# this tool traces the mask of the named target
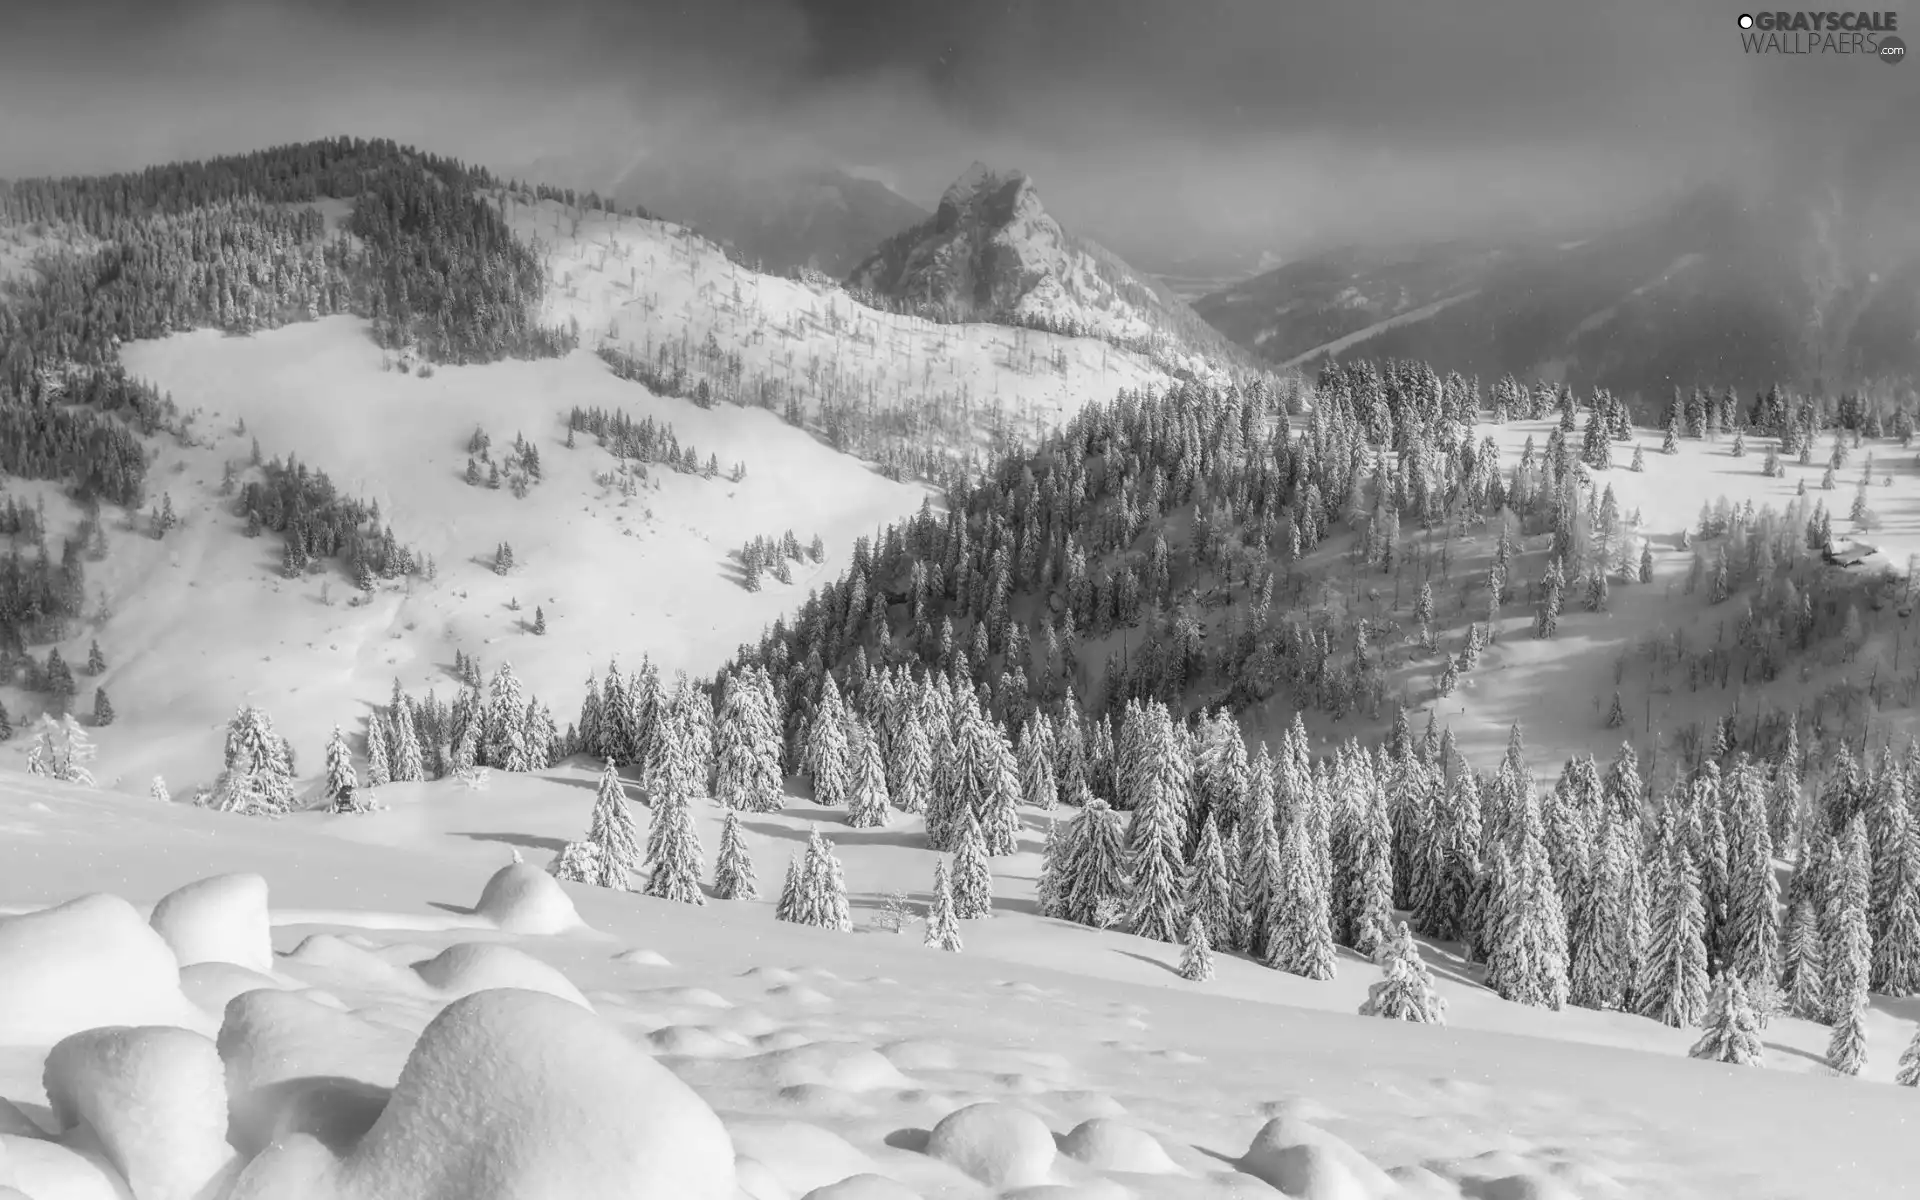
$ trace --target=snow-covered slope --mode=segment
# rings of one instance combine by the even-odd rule
[[[849,276],[849,284],[908,307],[1076,332],[1143,349],[1186,369],[1201,370],[1210,362],[1223,367],[1239,358],[1229,343],[1188,309],[1178,297],[1094,243],[1068,234],[1045,208],[1031,179],[1020,172],[997,173],[976,162],[944,193],[934,216],[887,240]]]
[[[500,203],[515,233],[542,248],[554,282],[547,304],[550,320],[578,322],[584,345],[608,345],[645,360],[682,362],[692,378],[706,378],[719,397],[781,410],[789,395],[813,412],[823,404],[854,404],[888,410],[965,414],[964,422],[984,428],[996,409],[1029,438],[1079,410],[1091,398],[1110,398],[1119,390],[1166,384],[1170,377],[1145,357],[1101,341],[986,323],[942,324],[863,306],[825,279],[811,284],[754,272],[729,258],[721,248],[680,225],[564,206],[508,193]]]
[[[767,889],[809,823],[830,827],[855,900],[852,934],[775,924],[768,901],[683,905],[534,878],[554,843],[583,829],[592,797],[584,776],[562,771],[470,792],[451,784],[387,787],[384,813],[256,821],[0,774],[0,826],[18,853],[0,885],[0,906],[15,914],[99,890],[112,894],[0,925],[0,1179],[36,1199],[129,1195],[116,1180],[141,1175],[140,1195],[365,1200],[403,1195],[489,1200],[589,1197],[987,1200],[1051,1195],[1219,1200],[1283,1195],[1409,1200],[1425,1197],[1895,1197],[1908,1194],[1905,1090],[1808,1074],[1827,1031],[1787,1018],[1767,1029],[1769,1070],[1723,1067],[1680,1057],[1687,1034],[1633,1018],[1520,1009],[1456,981],[1459,964],[1428,948],[1450,1006],[1447,1029],[1350,1016],[1377,970],[1348,956],[1327,984],[1286,976],[1223,954],[1210,984],[1176,977],[1177,948],[1030,916],[1037,813],[1028,813],[1020,854],[995,861],[996,915],[964,923],[965,950],[949,955],[872,927],[879,892],[898,887],[923,902],[933,856],[914,844],[916,817],[862,832],[805,803],[748,821],[748,845]],[[549,934],[506,933],[500,906],[467,907],[484,894],[516,893],[580,919]],[[1914,1014],[1894,1004],[1869,1016],[1872,1044],[1891,1048],[1910,1035]],[[150,928],[148,907],[198,879],[230,877],[171,897]],[[697,828],[713,847],[716,810],[702,806]],[[100,1023],[158,1027],[87,1033]]]

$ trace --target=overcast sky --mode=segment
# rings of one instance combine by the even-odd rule
[[[1292,248],[1329,238],[1423,236],[1527,217],[1562,218],[1612,210],[1688,179],[1735,171],[1808,170],[1812,155],[1855,123],[1902,105],[1920,122],[1920,64],[1744,55],[1735,22],[1742,0],[695,0],[310,0],[0,0],[0,176],[112,169],[342,132],[391,137],[500,167],[554,157],[616,163],[687,136],[860,166],[926,204],[974,158],[1027,170],[1062,219],[1123,248]],[[1902,33],[1920,43],[1920,7]]]

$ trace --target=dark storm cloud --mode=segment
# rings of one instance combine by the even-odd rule
[[[1749,58],[1740,51],[1733,4],[1695,0],[1345,0],[1338,4],[1221,0],[661,0],[198,2],[175,0],[11,0],[0,50],[0,173],[104,169],[343,131],[385,134],[500,166],[542,163],[589,177],[616,178],[639,153],[673,143],[743,147],[753,155],[827,156],[884,177],[925,203],[973,157],[1029,170],[1062,217],[1133,250],[1293,245],[1326,237],[1408,235],[1606,211],[1692,177],[1801,168],[1847,124],[1920,96],[1920,70],[1837,58]]]

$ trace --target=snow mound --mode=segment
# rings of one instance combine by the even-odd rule
[[[862,1173],[806,1193],[800,1200],[921,1200],[920,1196],[895,1180],[873,1173]]]
[[[584,926],[571,899],[553,876],[544,870],[527,863],[516,861],[503,867],[487,881],[474,912],[506,932],[524,935],[553,935],[578,929]]]
[[[705,988],[669,986],[642,990],[634,993],[637,998],[694,1007],[729,1009],[734,1007],[733,1002]]]
[[[236,997],[229,1003],[216,1042],[237,1116],[246,1108],[250,1091],[292,1079],[311,1077],[352,1077],[374,1085],[389,1086],[398,1078],[408,1054],[409,1040],[399,1031],[314,1002],[299,993],[257,989]]]
[[[1040,1118],[1023,1109],[994,1101],[970,1105],[947,1115],[932,1129],[925,1153],[941,1160],[988,1186],[1004,1188],[1043,1184],[1054,1162],[1056,1150],[1052,1133]]]
[[[754,1116],[729,1117],[725,1125],[738,1155],[761,1164],[786,1190],[797,1196],[862,1173],[878,1173],[875,1162],[837,1134],[814,1124],[789,1119]]]
[[[267,974],[274,966],[266,879],[254,873],[218,875],[185,885],[162,898],[152,910],[151,925],[173,951],[181,967],[210,962],[231,963]]]
[[[1279,1117],[1267,1122],[1256,1134],[1239,1164],[1241,1170],[1261,1179],[1289,1195],[1309,1200],[1372,1200],[1395,1195],[1399,1185],[1385,1171],[1340,1138],[1295,1117]]]
[[[102,1026],[168,1024],[203,1030],[211,1023],[181,993],[178,965],[172,950],[127,901],[111,894],[93,894],[33,913],[0,919],[0,1045],[48,1046],[71,1034]]]
[[[735,1165],[738,1193],[741,1200],[793,1200],[792,1194],[765,1165],[752,1158],[741,1157],[736,1159]]]
[[[660,967],[664,968],[672,965],[664,956],[653,950],[642,948],[633,948],[614,955],[614,961],[640,966]]]
[[[194,1200],[230,1163],[234,1153],[227,1143],[227,1096],[221,1061],[213,1041],[197,1033],[173,1027],[97,1028],[72,1035],[54,1046],[46,1060],[43,1079],[51,1110],[63,1134],[85,1125],[140,1200]]]
[[[1179,1173],[1181,1169],[1153,1136],[1135,1126],[1111,1119],[1097,1117],[1082,1122],[1067,1134],[1058,1147],[1060,1152],[1086,1165],[1101,1170],[1145,1174]]]
[[[647,1040],[657,1053],[690,1057],[735,1057],[743,1048],[742,1040],[734,1040],[701,1026],[677,1024],[657,1029],[647,1035]]]
[[[780,1088],[775,1094],[774,1099],[777,1107],[810,1116],[837,1119],[849,1119],[866,1115],[873,1110],[849,1091],[823,1084],[798,1084]]]
[[[952,1046],[944,1042],[928,1040],[910,1039],[890,1043],[880,1047],[878,1051],[896,1066],[904,1070],[947,1070],[958,1066],[958,1054]]]
[[[228,1200],[667,1200],[736,1200],[734,1150],[726,1129],[700,1096],[584,1007],[547,993],[509,988],[479,991],[450,1004],[423,1032],[385,1109],[371,1130],[345,1155],[336,1157],[315,1139],[297,1138],[274,1145],[251,1163]]]
[[[767,989],[767,996],[808,1007],[822,1007],[831,1005],[833,1001],[831,997],[816,989],[803,984],[777,984]]]
[[[413,969],[425,983],[454,1000],[485,990],[512,989],[542,992],[591,1010],[591,1005],[577,988],[555,968],[515,948],[494,943],[467,942],[450,946],[431,959],[413,964]]]
[[[793,971],[786,968],[763,966],[754,966],[741,973],[741,977],[752,979],[770,984],[790,984],[798,981],[801,977]]]
[[[301,966],[324,972],[330,977],[371,985],[382,990],[412,985],[407,989],[420,994],[426,990],[416,975],[382,958],[362,936],[315,933],[305,938],[283,960],[282,967]]]
[[[137,1200],[98,1145],[87,1145],[84,1134],[73,1147],[47,1140],[0,1135],[0,1172],[7,1172],[13,1189],[30,1200]]]
[[[9,1100],[0,1096],[0,1134],[7,1134],[34,1137],[44,1136],[44,1132],[36,1122]]]
[[[821,1084],[855,1092],[885,1088],[896,1089],[910,1086],[912,1082],[885,1057],[868,1047],[852,1042],[817,1042],[757,1055],[751,1062],[768,1079],[780,1085]]]
[[[1406,1200],[1460,1200],[1462,1193],[1453,1182],[1426,1167],[1417,1165],[1407,1165],[1389,1169],[1388,1173],[1402,1189],[1398,1195]]]
[[[765,1033],[754,1037],[755,1045],[764,1050],[783,1050],[813,1044],[817,1039],[801,1030],[779,1026]]]
[[[204,962],[181,968],[180,984],[183,994],[199,1008],[211,1014],[223,1014],[228,1003],[236,996],[255,989],[285,990],[288,985],[272,977],[249,968],[225,962]]]
[[[1105,1180],[1094,1180],[1075,1184],[1048,1184],[1021,1188],[1001,1193],[1002,1200],[1136,1200],[1133,1193],[1121,1185]]]
[[[1127,1108],[1111,1095],[1103,1091],[1083,1089],[1056,1090],[1049,1094],[1050,1106],[1063,1113],[1083,1114],[1087,1117],[1118,1117],[1126,1115]]]
[[[1551,1176],[1529,1171],[1492,1179],[1473,1182],[1470,1194],[1476,1200],[1581,1200],[1579,1193]]]

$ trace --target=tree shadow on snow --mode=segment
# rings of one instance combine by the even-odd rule
[[[1766,1052],[1801,1058],[1825,1066],[1828,1062],[1824,1055],[1800,1049],[1776,1042],[1764,1041],[1762,1044]]]
[[[524,849],[540,850],[557,853],[563,849],[566,843],[564,839],[511,832],[480,832],[458,831],[454,835],[477,841],[495,842]]]
[[[823,825],[822,836],[847,844],[892,846],[916,849],[927,849],[925,833],[920,830],[892,830],[885,826],[865,829],[852,828],[845,824],[845,815],[841,814],[836,822],[826,823],[809,816],[808,825]],[[810,828],[795,828],[769,822],[743,822],[742,826],[748,831],[779,840],[801,843],[808,842]]]
[[[1115,948],[1114,953],[1153,965],[1174,975],[1179,976],[1178,967],[1152,957],[1132,951]]]

